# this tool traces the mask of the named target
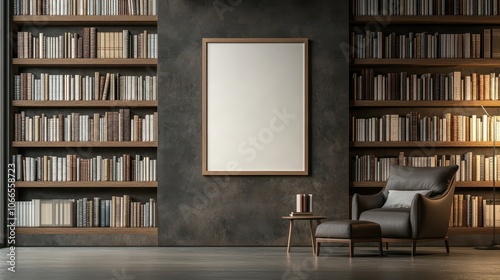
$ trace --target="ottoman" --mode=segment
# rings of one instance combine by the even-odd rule
[[[382,247],[381,230],[380,225],[373,222],[357,220],[338,220],[336,221],[328,221],[321,224],[316,228],[315,236],[316,250],[316,254],[318,257],[320,250],[320,243],[324,242],[345,243],[349,243],[350,256],[352,259],[354,251],[354,243],[363,242],[378,242],[379,244],[380,255],[383,255]]]

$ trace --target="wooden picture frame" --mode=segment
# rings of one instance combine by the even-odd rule
[[[308,175],[308,38],[203,38],[202,45],[202,175]]]

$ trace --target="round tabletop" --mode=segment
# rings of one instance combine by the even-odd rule
[[[295,220],[314,220],[327,219],[327,217],[326,216],[312,215],[302,215],[300,216],[282,216],[282,219]]]

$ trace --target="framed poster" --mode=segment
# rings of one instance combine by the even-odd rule
[[[203,123],[202,128],[202,175],[308,175],[308,38],[204,38],[202,50],[203,61],[202,66]]]

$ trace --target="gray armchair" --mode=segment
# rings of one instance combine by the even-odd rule
[[[447,234],[451,208],[453,200],[455,176],[459,166],[433,167],[411,167],[392,165],[390,169],[390,175],[384,188],[378,193],[374,195],[363,195],[355,194],[352,199],[352,219],[369,221],[381,224],[382,242],[385,242],[387,247],[389,242],[412,242],[412,255],[416,254],[416,243],[422,241],[444,240],[447,252],[449,253],[449,247]],[[417,194],[407,191],[419,191]]]

